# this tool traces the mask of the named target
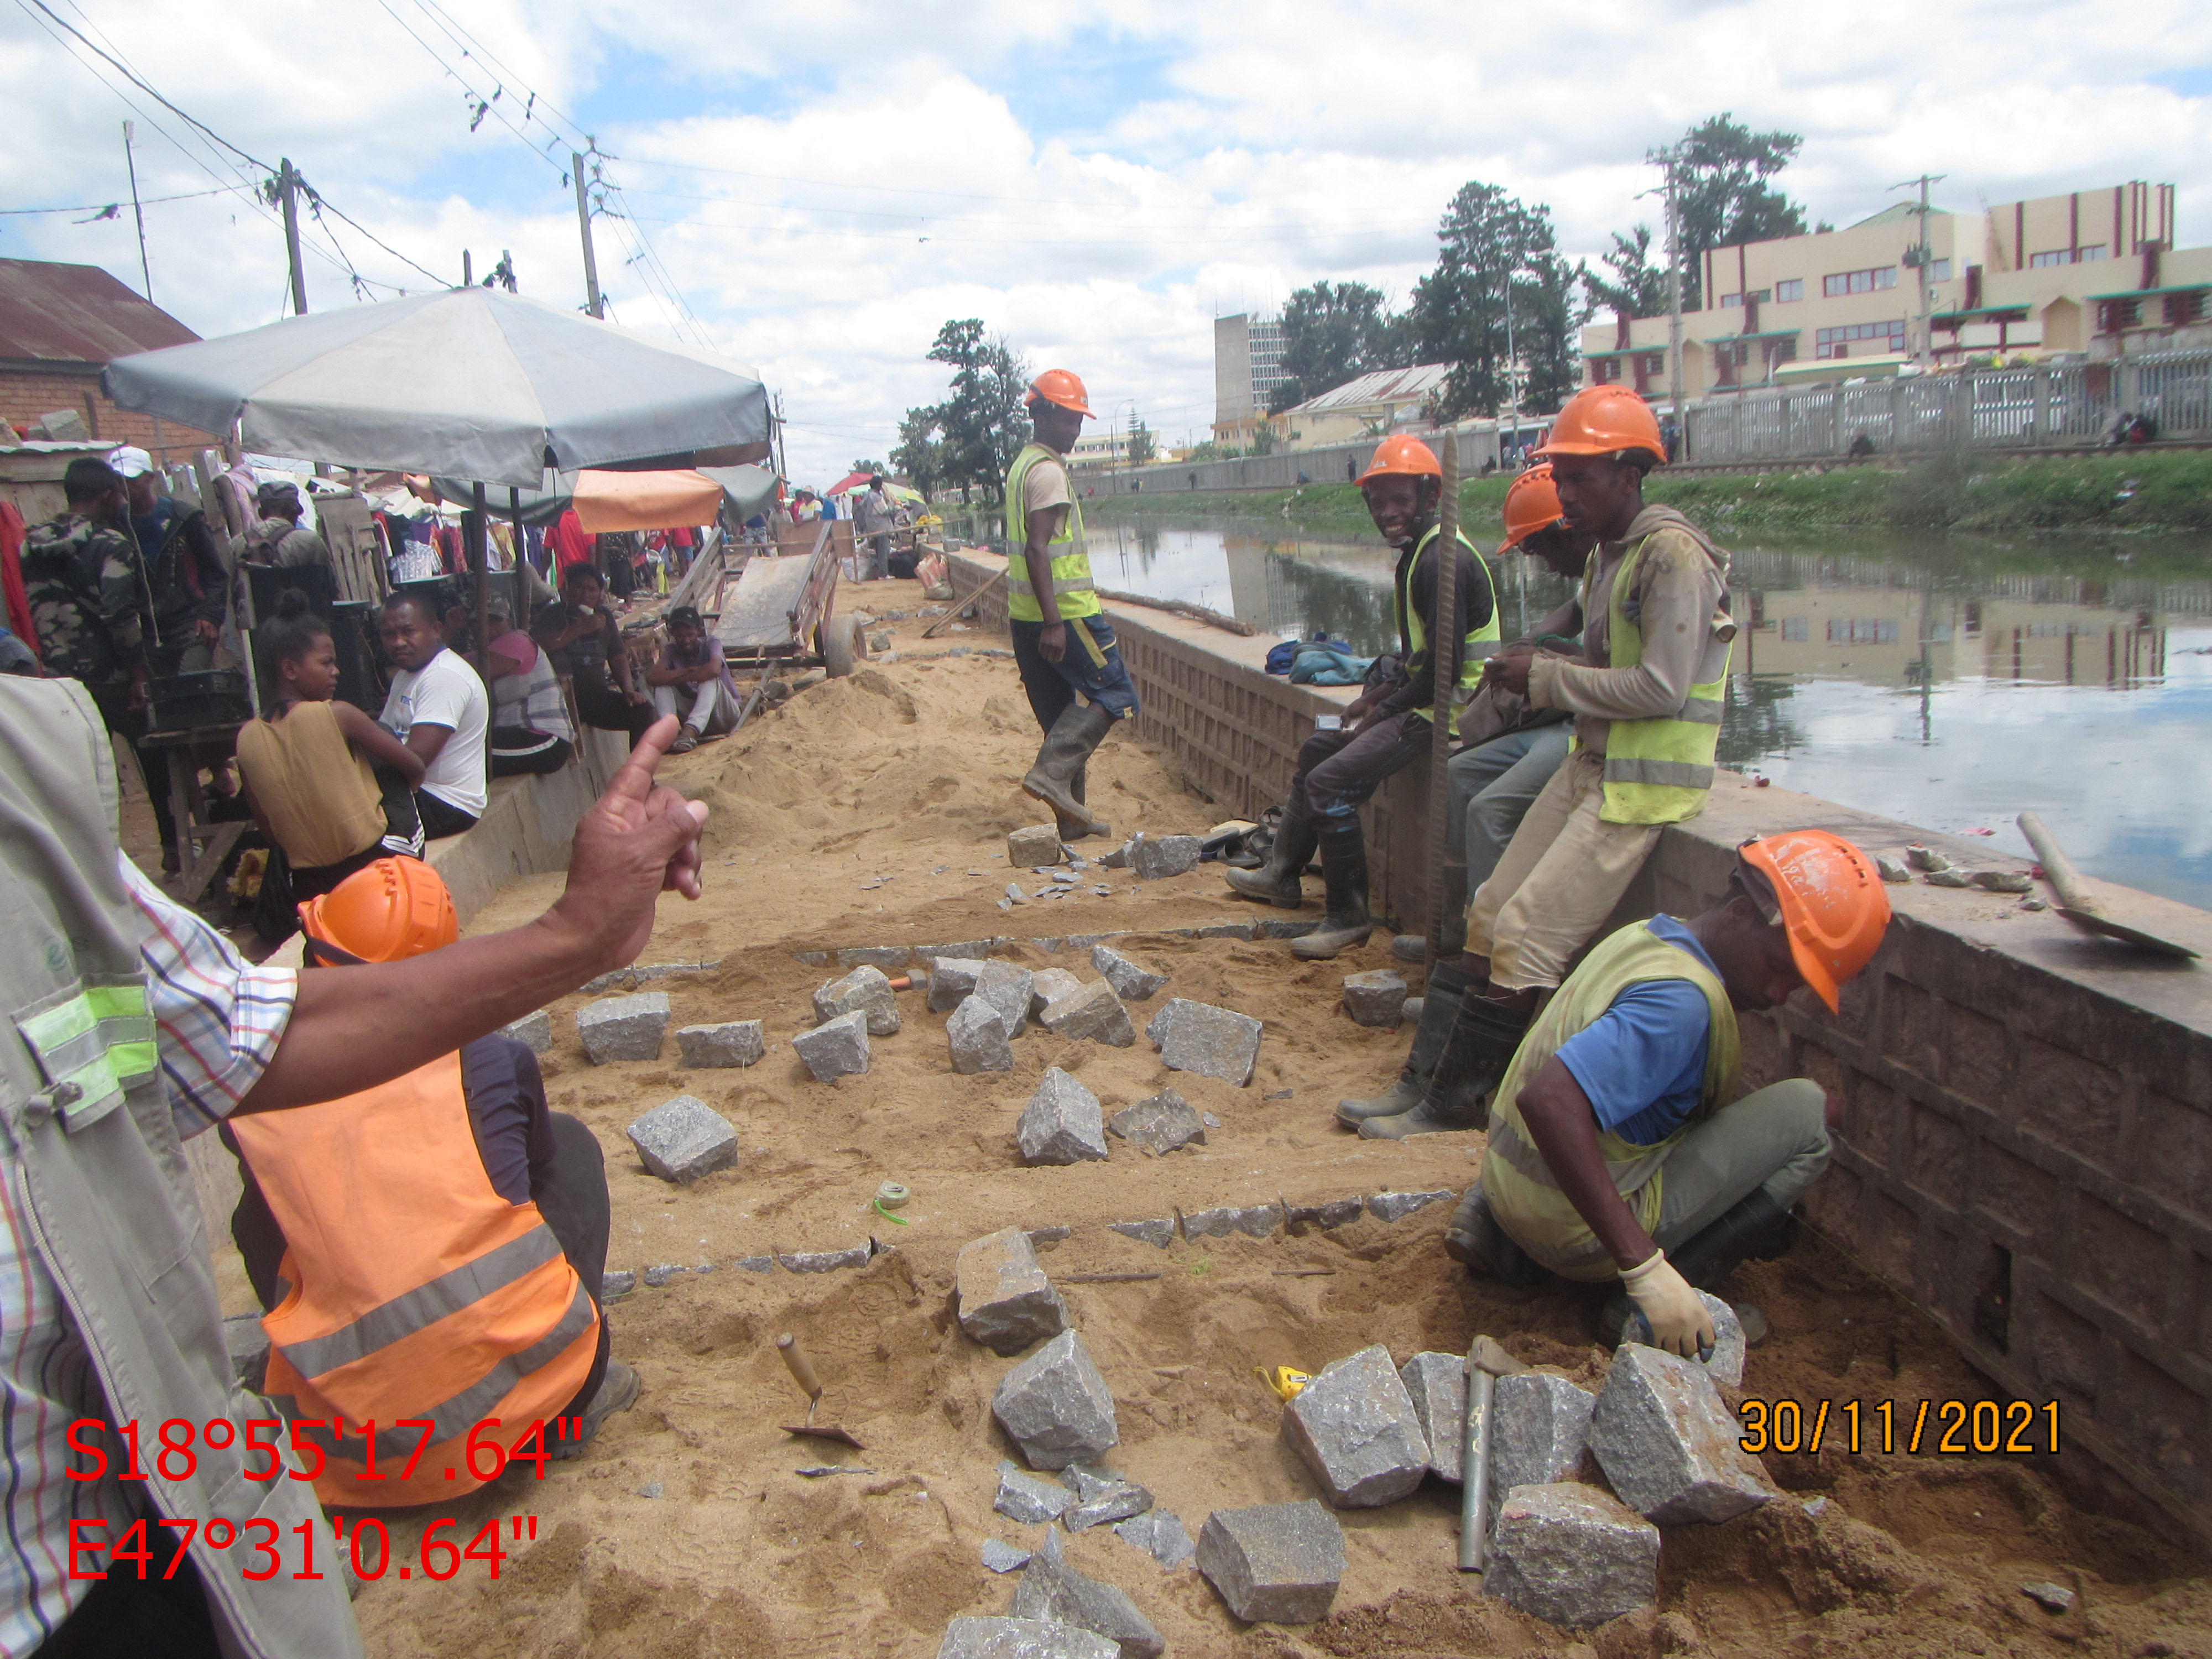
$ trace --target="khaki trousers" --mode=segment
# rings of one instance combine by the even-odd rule
[[[1610,823],[1601,820],[1603,759],[1587,751],[1576,751],[1555,773],[1529,809],[1490,877],[1474,894],[1468,910],[1467,951],[1491,960],[1491,984],[1503,989],[1555,988],[1562,983],[1572,958],[1611,915],[1658,840],[1661,826]]]

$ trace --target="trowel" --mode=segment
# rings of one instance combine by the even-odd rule
[[[2019,813],[2016,823],[2043,864],[2045,878],[2057,895],[2058,914],[2081,928],[2167,956],[2185,960],[2197,960],[2199,952],[2189,946],[2113,921],[2080,886],[2079,875],[2067,854],[2034,811]]]
[[[809,1397],[809,1409],[805,1424],[781,1425],[786,1433],[843,1444],[857,1449],[865,1449],[863,1443],[844,1427],[815,1425],[814,1418],[823,1389],[813,1363],[793,1334],[787,1333],[778,1335],[775,1344],[795,1382]]]

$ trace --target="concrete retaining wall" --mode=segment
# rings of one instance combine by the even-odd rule
[[[1827,1090],[1838,1156],[1807,1205],[1813,1224],[1937,1321],[1977,1367],[2012,1396],[2061,1402],[2062,1444],[2083,1450],[2203,1536],[2212,1529],[2212,970],[2152,959],[2079,933],[2053,913],[2026,914],[2011,897],[1914,885],[1890,889],[1897,917],[1875,963],[1846,989],[1840,1019],[1802,994],[1782,1011],[1743,1018],[1746,1087],[1807,1075]],[[1116,604],[1109,608],[1146,708],[1138,735],[1169,751],[1194,785],[1246,817],[1280,799],[1313,715],[1349,699],[1351,692],[1291,686],[1263,672],[1267,638],[1243,639],[1166,614]],[[1695,912],[1718,899],[1741,840],[1790,827],[1826,827],[1876,853],[1923,841],[1968,867],[2024,867],[1965,842],[1723,774],[1703,817],[1670,830],[1613,921]],[[1387,785],[1368,812],[1377,902],[1411,920],[1422,915],[1425,775],[1413,768]],[[2094,881],[2090,887],[2116,918],[2212,953],[2212,914]],[[1001,564],[988,555],[955,557],[957,591],[967,592]],[[1003,602],[985,601],[981,619],[1003,627]]]

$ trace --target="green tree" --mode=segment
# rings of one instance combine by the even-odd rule
[[[908,409],[900,425],[900,442],[892,452],[893,466],[926,498],[948,482],[945,477],[938,407]]]
[[[1153,436],[1133,409],[1127,445],[1127,464],[1132,467],[1146,465],[1156,458],[1158,453]]]
[[[1600,257],[1611,275],[1606,277],[1584,270],[1580,276],[1591,309],[1620,310],[1633,319],[1666,314],[1669,306],[1666,270],[1652,264],[1650,248],[1653,233],[1650,226],[1638,223],[1629,235],[1613,233],[1612,248]]]
[[[981,319],[948,320],[940,329],[927,357],[952,368],[950,398],[930,411],[940,448],[942,483],[962,490],[963,502],[978,489],[993,503],[1001,500],[1005,474],[1030,434],[1024,399],[1031,377],[1026,362],[1002,336],[987,336]]]
[[[1528,368],[1521,407],[1534,410],[1554,406],[1576,384],[1571,336],[1585,314],[1573,291],[1577,273],[1559,253],[1547,205],[1524,204],[1496,185],[1471,180],[1457,192],[1440,222],[1438,264],[1417,287],[1412,304],[1413,327],[1425,359],[1451,365],[1438,407],[1446,418],[1504,410],[1511,396],[1507,375],[1509,303],[1512,350]]]
[[[851,472],[864,475],[883,475],[888,477],[891,470],[879,461],[862,459],[854,460],[849,469]]]
[[[1270,422],[1262,419],[1255,428],[1252,444],[1246,453],[1254,456],[1264,456],[1273,453],[1278,442],[1277,434]]]
[[[1376,368],[1410,367],[1406,333],[1387,311],[1382,292],[1364,283],[1320,282],[1291,294],[1282,313],[1284,350],[1280,367],[1287,378],[1269,398],[1268,413],[1275,413]]]
[[[1690,128],[1676,147],[1679,160],[1678,201],[1683,255],[1683,304],[1686,310],[1703,307],[1701,254],[1715,247],[1802,234],[1808,229],[1803,208],[1766,183],[1795,160],[1802,143],[1801,135],[1778,131],[1755,132],[1725,112]]]

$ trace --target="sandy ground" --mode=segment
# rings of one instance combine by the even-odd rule
[[[1121,1467],[1197,1531],[1210,1510],[1313,1495],[1254,1368],[1286,1363],[1310,1370],[1370,1344],[1463,1352],[1475,1331],[1594,1387],[1605,1370],[1589,1297],[1471,1282],[1437,1248],[1445,1208],[1310,1235],[1145,1247],[1104,1224],[1218,1204],[1466,1186],[1481,1152],[1475,1134],[1369,1145],[1333,1127],[1328,1109],[1394,1074],[1407,1036],[1352,1026],[1336,1004],[1342,974],[1389,963],[1385,937],[1335,964],[1299,964],[1282,942],[1178,939],[1149,931],[1274,915],[1231,899],[1215,872],[1002,910],[1005,831],[1044,816],[1015,787],[1037,739],[1012,664],[975,632],[922,643],[912,621],[894,623],[900,659],[808,690],[739,736],[670,763],[669,780],[713,805],[703,901],[666,899],[645,962],[720,959],[717,968],[664,979],[679,1023],[761,1018],[772,1047],[752,1069],[686,1073],[673,1063],[589,1066],[564,999],[546,1069],[553,1105],[589,1122],[605,1148],[615,1216],[611,1267],[712,1265],[613,1305],[614,1345],[644,1381],[637,1407],[611,1421],[586,1460],[411,1517],[389,1516],[397,1564],[431,1519],[536,1516],[538,1541],[514,1547],[495,1583],[477,1561],[451,1583],[374,1583],[356,1605],[374,1656],[929,1656],[951,1616],[1004,1611],[1013,1587],[979,1565],[984,1539],[1042,1540],[990,1510],[1004,1443],[988,1411],[1005,1361],[960,1334],[950,1296],[959,1246],[1006,1224],[1073,1229],[1042,1255],[1119,1403]],[[1847,1455],[1833,1447],[1766,1462],[1786,1492],[1829,1500],[1817,1517],[1787,1500],[1723,1526],[1668,1530],[1659,1607],[1577,1638],[1485,1601],[1454,1569],[1458,1489],[1437,1485],[1384,1510],[1344,1512],[1350,1567],[1330,1619],[1300,1630],[1239,1626],[1190,1566],[1170,1573],[1104,1528],[1064,1541],[1072,1562],[1127,1589],[1179,1653],[1231,1656],[1569,1654],[2212,1654],[2212,1590],[2169,1526],[2091,1513],[2061,1494],[2062,1460]],[[1173,975],[1170,990],[1259,1016],[1267,1035],[1249,1088],[1167,1073],[1146,1042],[1121,1050],[1028,1033],[1012,1074],[955,1076],[939,1017],[906,994],[902,1032],[877,1041],[868,1076],[814,1084],[789,1048],[829,970],[795,960],[799,950],[1119,929],[1129,952]],[[1743,1272],[1734,1292],[1768,1312],[1775,1334],[1750,1357],[1747,1392],[1805,1400],[1984,1398],[1989,1392],[1927,1322],[1815,1240]],[[1023,1170],[1011,1140],[1018,1114],[1048,1065],[1074,1072],[1112,1111],[1170,1083],[1221,1121],[1205,1146],[1154,1159],[1117,1140],[1109,1163]],[[681,1190],[647,1175],[622,1133],[638,1113],[681,1092],[699,1094],[738,1127],[740,1163]],[[1116,738],[1093,769],[1092,801],[1120,832],[1202,830],[1220,816],[1157,757]],[[827,1383],[822,1416],[855,1430],[866,1450],[843,1454],[785,1437],[805,1406],[771,1346],[781,1330],[803,1337]],[[738,1271],[738,1256],[848,1247],[873,1237],[886,1249],[865,1268],[817,1276]],[[528,919],[559,889],[556,877],[515,882],[473,927],[490,931]],[[1091,977],[1085,953],[1015,944],[1005,954]],[[2018,1589],[2045,1578],[2079,1591],[2074,1611],[2048,1615]],[[899,1227],[868,1203],[887,1177],[914,1189]],[[869,609],[920,608],[914,584],[883,583],[864,595]],[[802,1480],[826,1450],[873,1474]],[[1158,1272],[1139,1282],[1066,1284],[1072,1274]]]

